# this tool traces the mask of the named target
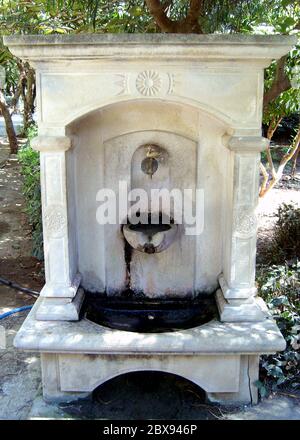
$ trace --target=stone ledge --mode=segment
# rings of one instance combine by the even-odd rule
[[[216,44],[220,45],[233,44],[238,44],[249,45],[249,44],[278,46],[284,46],[287,44],[292,44],[297,41],[296,36],[270,35],[256,35],[234,34],[194,34],[150,33],[139,33],[127,34],[129,33],[113,34],[109,33],[103,34],[91,34],[55,35],[18,35],[4,36],[4,44],[14,45],[18,45],[22,44],[27,45],[33,45],[57,44],[61,45],[72,44],[102,44],[111,45],[112,43],[119,44],[129,43],[134,44],[138,43],[145,44],[163,44],[174,45],[183,43],[187,45],[194,44]]]
[[[14,343],[17,348],[34,351],[61,353],[112,354],[185,354],[195,355],[214,354],[264,354],[284,350],[286,344],[274,321],[266,318],[263,322],[247,323],[222,323],[216,320],[202,326],[174,332],[158,333],[138,333],[115,330],[97,325],[85,319],[78,322],[50,321],[37,321],[35,315],[41,299],[38,299],[34,307],[24,322],[15,339]]]
[[[33,62],[35,60],[41,61],[75,59],[116,59],[121,60],[147,58],[153,60],[172,59],[176,62],[181,59],[193,59],[198,60],[200,56],[204,59],[224,60],[230,58],[231,62],[238,60],[260,60],[266,67],[272,59],[277,59],[286,54],[297,41],[295,36],[274,35],[270,36],[254,35],[220,35],[216,34],[200,35],[148,34],[85,34],[81,35],[66,35],[36,36],[32,35],[22,36],[12,36],[4,37],[4,42],[15,55]]]

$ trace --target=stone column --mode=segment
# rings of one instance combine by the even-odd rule
[[[262,300],[255,298],[256,294],[255,279],[256,247],[257,223],[255,212],[258,201],[260,152],[265,149],[268,144],[268,140],[262,137],[231,137],[225,136],[224,143],[231,152],[231,157],[227,180],[228,184],[226,202],[224,224],[223,255],[223,272],[219,278],[220,288],[217,293],[217,303],[222,321],[260,321],[266,318],[266,308]]]
[[[36,318],[40,320],[78,320],[78,315],[83,299],[83,289],[78,290],[80,282],[80,276],[77,272],[76,233],[75,219],[70,218],[69,206],[72,202],[68,193],[66,173],[66,152],[71,146],[71,139],[65,136],[39,136],[32,140],[32,147],[40,152],[41,185],[44,249],[46,283],[40,294],[42,300],[37,310]]]

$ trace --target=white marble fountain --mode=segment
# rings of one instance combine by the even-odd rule
[[[256,296],[255,275],[256,227],[260,152],[267,146],[267,140],[261,136],[262,102],[264,68],[288,52],[294,42],[293,38],[284,36],[198,35],[105,35],[48,36],[5,36],[5,43],[15,55],[30,62],[36,70],[39,133],[33,144],[40,151],[46,283],[36,304],[16,336],[16,348],[41,352],[44,397],[48,400],[68,400],[88,395],[105,381],[123,373],[145,370],[169,372],[191,380],[204,389],[210,401],[256,403],[259,355],[285,349],[285,342],[275,323],[268,315],[264,302]],[[161,235],[156,244],[143,243],[140,235],[128,226],[123,229],[118,225],[99,225],[96,219],[97,193],[101,188],[111,188],[117,192],[120,179],[131,187],[202,188],[204,196],[204,229],[200,235],[188,235],[170,226],[170,233]],[[96,323],[87,318],[82,308],[85,292],[116,297],[129,287],[140,298],[193,300],[215,295],[218,314],[208,322],[189,328],[160,332],[125,331]],[[150,151],[160,159],[150,179],[140,165]],[[124,237],[130,252],[130,262],[124,253]]]

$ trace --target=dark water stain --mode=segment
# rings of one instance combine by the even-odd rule
[[[125,291],[130,291],[131,287],[131,270],[132,252],[133,250],[129,243],[126,240],[124,236],[123,235],[124,245],[124,257],[126,268],[126,276]]]

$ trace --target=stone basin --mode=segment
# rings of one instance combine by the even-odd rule
[[[84,316],[91,321],[110,328],[135,332],[152,333],[181,330],[191,328],[202,325],[217,317],[217,309],[214,296],[210,295],[198,298],[188,300],[170,299],[159,300],[128,298],[124,299],[116,298],[103,297],[93,294],[88,294],[83,309]]]

